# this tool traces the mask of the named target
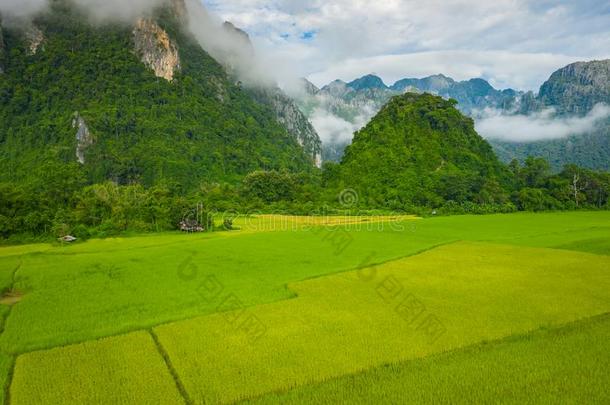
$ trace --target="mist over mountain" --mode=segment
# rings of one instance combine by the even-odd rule
[[[594,169],[610,170],[610,59],[601,61],[577,62],[558,70],[543,84],[537,97],[529,96],[528,103],[522,102],[522,112],[520,116],[505,116],[506,133],[527,136],[531,141],[510,142],[500,139],[495,139],[491,141],[500,157],[506,161],[515,158],[522,161],[528,156],[540,156],[549,160],[556,171],[566,164],[571,163]],[[518,125],[518,120],[522,121],[523,125]]]
[[[607,169],[610,165],[610,152],[607,127],[610,116],[609,67],[610,61],[578,62],[557,71],[542,85],[538,94],[511,89],[497,90],[484,79],[473,79],[459,82],[441,74],[418,79],[408,78],[400,80],[388,87],[379,76],[368,75],[348,83],[338,80],[299,97],[299,104],[318,130],[324,143],[323,154],[326,160],[337,161],[341,159],[343,149],[351,142],[352,134],[367,123],[392,97],[408,92],[436,94],[446,99],[455,99],[459,110],[475,119],[478,131],[491,142],[506,163],[514,158],[522,161],[528,156],[542,156],[548,158],[556,171],[569,162],[596,169]],[[598,156],[588,159],[587,149],[593,144],[602,149],[589,154]]]
[[[495,89],[482,78],[459,82],[440,74],[421,79],[403,79],[390,86],[386,85],[380,77],[373,75],[368,75],[348,83],[337,80],[319,89],[309,82],[304,82],[309,90],[295,95],[301,108],[313,123],[325,145],[323,152],[325,160],[338,161],[341,157],[343,149],[351,141],[353,133],[364,126],[392,97],[409,92],[421,93],[426,92],[441,96],[447,99],[451,98],[458,101],[457,109],[469,115],[474,115],[485,108],[504,109],[513,108],[523,93],[511,89],[500,91]]]

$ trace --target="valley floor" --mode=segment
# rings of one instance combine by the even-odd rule
[[[321,219],[265,217],[243,220],[240,231],[210,234],[167,234],[91,241],[69,246],[36,245],[0,248],[0,287],[13,297],[1,306],[0,371],[5,387],[3,401],[10,404],[113,403],[231,403],[249,400],[260,403],[422,402],[427,403],[484,402],[542,402],[607,403],[610,399],[607,383],[610,324],[610,212],[576,212],[449,217],[425,219],[405,217],[325,222]]]

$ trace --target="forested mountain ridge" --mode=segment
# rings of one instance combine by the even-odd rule
[[[2,28],[4,48],[0,83],[0,181],[38,182],[40,173],[92,183],[110,180],[123,184],[138,183],[148,186],[162,182],[175,184],[184,189],[193,188],[202,181],[235,180],[256,169],[310,170],[315,158],[306,154],[296,139],[278,121],[272,108],[256,100],[252,92],[227,75],[224,67],[207,54],[185,29],[181,21],[180,1],[174,0],[156,11],[153,18],[140,19],[134,26],[115,23],[92,25],[82,13],[65,0],[54,0],[50,11],[36,17],[30,27]],[[31,28],[37,29],[39,36],[27,35]]]
[[[352,144],[348,147],[341,163],[341,177],[345,184],[357,190],[369,205],[403,205],[429,206],[440,205],[444,201],[475,201],[503,204],[508,198],[502,187],[508,183],[509,173],[496,157],[490,145],[476,133],[472,119],[466,117],[455,108],[455,103],[434,95],[408,93],[395,97],[361,130],[356,133]]]
[[[607,207],[610,197],[610,173],[593,171],[569,165],[556,174],[552,174],[550,164],[542,158],[528,157],[523,164],[513,161],[507,166],[500,162],[489,143],[476,132],[473,119],[458,111],[455,101],[429,94],[406,93],[392,98],[364,128],[355,133],[353,142],[348,146],[340,164],[328,163],[327,167],[330,188],[353,190],[358,197],[358,206],[413,211],[417,211],[417,207],[430,207],[444,213],[473,213],[510,212],[516,210],[539,210]]]

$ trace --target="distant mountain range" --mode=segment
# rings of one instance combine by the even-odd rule
[[[425,92],[456,100],[461,111],[478,121],[483,120],[492,113],[511,117],[516,116],[533,117],[544,112],[547,121],[583,118],[601,103],[610,104],[610,60],[575,63],[557,71],[543,85],[538,94],[510,89],[497,90],[484,79],[473,79],[465,81],[457,81],[441,74],[419,79],[409,78],[400,80],[388,87],[380,77],[371,74],[347,83],[337,80],[319,89],[310,82],[303,81],[305,91],[298,98],[299,106],[317,128],[324,142],[323,155],[324,160],[339,161],[346,146],[351,142],[351,134],[366,124],[392,97],[408,92],[420,93]],[[562,136],[558,133],[557,138],[527,142],[516,142],[510,139],[509,133],[515,132],[518,128],[507,128],[507,137],[488,138],[502,160],[509,161],[515,158],[523,161],[528,155],[542,156],[548,159],[556,170],[569,162],[596,169],[610,169],[610,124],[603,121],[585,133]],[[534,132],[534,138],[543,138]]]

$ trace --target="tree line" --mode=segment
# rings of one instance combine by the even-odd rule
[[[286,171],[254,171],[237,183],[202,183],[193,190],[185,193],[181,185],[162,182],[150,188],[139,184],[119,184],[110,181],[89,185],[79,171],[64,165],[58,165],[40,170],[38,181],[27,184],[0,182],[0,237],[9,242],[44,240],[70,234],[82,239],[93,237],[106,237],[128,233],[153,232],[177,230],[181,221],[201,205],[206,212],[268,212],[300,215],[365,213],[371,210],[429,215],[506,213],[520,211],[576,210],[597,210],[610,208],[610,173],[592,171],[568,164],[560,173],[553,174],[547,161],[541,158],[528,158],[523,165],[514,160],[510,165],[511,185],[507,188],[496,186],[482,189],[474,196],[455,188],[468,188],[468,179],[455,179],[451,182],[441,181],[433,187],[440,194],[454,197],[425,206],[407,202],[401,206],[390,200],[383,201],[361,198],[358,190],[356,198],[347,206],[339,197],[343,190],[350,187],[348,182],[336,180],[338,165],[331,163],[325,164],[321,170],[311,173],[293,173]]]

